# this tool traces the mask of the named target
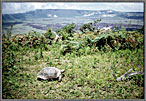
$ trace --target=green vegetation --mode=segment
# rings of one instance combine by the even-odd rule
[[[76,32],[74,29],[76,25],[74,23],[56,31],[59,36],[59,40],[54,41],[56,36],[53,31],[49,27],[46,33],[39,33],[35,31],[30,31],[28,34],[24,35],[21,34],[13,36],[11,32],[3,33],[2,40],[2,72],[2,85],[3,83],[2,97],[5,99],[144,99],[144,79],[143,75],[136,75],[123,81],[117,82],[116,78],[122,75],[126,72],[131,68],[135,71],[144,71],[144,35],[138,30],[132,31],[118,30],[109,31],[101,33],[97,30],[95,26],[101,20],[97,20],[92,23],[86,24],[80,27],[79,29],[81,33]],[[37,74],[40,70],[47,66],[54,66],[60,69],[65,69],[64,76],[61,82],[55,80],[47,81],[41,81],[37,80]]]

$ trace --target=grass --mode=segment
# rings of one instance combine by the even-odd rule
[[[78,56],[73,57],[72,54],[69,53],[64,56],[57,58],[57,53],[56,51],[53,55],[51,50],[49,51],[44,51],[43,53],[44,57],[40,59],[37,60],[32,56],[36,53],[29,53],[23,56],[25,58],[20,63],[16,64],[16,68],[22,66],[23,68],[18,72],[17,79],[15,79],[16,84],[15,85],[16,88],[11,92],[14,98],[29,99],[106,99],[127,99],[125,98],[132,99],[143,98],[144,94],[144,89],[143,85],[135,84],[138,81],[130,80],[129,79],[126,81],[116,82],[113,73],[115,73],[117,77],[121,76],[123,74],[128,70],[131,68],[137,68],[138,71],[143,71],[143,64],[138,63],[138,66],[136,63],[139,59],[143,60],[143,52],[142,50],[138,50],[138,52],[134,51],[126,50],[122,50],[114,52],[106,52],[108,53],[100,52],[96,52],[93,54]],[[37,80],[37,73],[43,68],[47,66],[54,66],[60,69],[65,69],[65,71],[64,76],[61,82],[59,82],[55,80],[51,81],[41,81]],[[113,65],[116,60],[115,66],[114,68]],[[130,52],[130,55],[127,55],[128,52]],[[47,62],[48,57],[49,55],[49,59]],[[134,59],[131,57],[135,57]],[[52,62],[52,64],[49,63]]]

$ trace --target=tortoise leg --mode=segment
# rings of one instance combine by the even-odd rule
[[[59,76],[59,81],[63,80],[62,79],[62,75]]]

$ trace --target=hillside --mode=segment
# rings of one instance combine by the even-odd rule
[[[110,10],[101,10],[97,11],[93,10],[78,10],[62,9],[38,9],[34,11],[30,11],[25,13],[9,14],[3,14],[2,17],[4,21],[15,20],[17,19],[22,20],[34,18],[51,18],[60,17],[58,18],[63,17],[73,17],[71,18],[78,17],[94,17],[98,18],[111,17],[119,17],[131,19],[139,19],[143,20],[144,18],[144,13],[142,12],[121,12]]]
[[[98,19],[89,23],[84,24],[79,27],[78,31],[74,30],[77,25],[73,23],[63,27],[55,32],[49,28],[46,32],[42,33],[35,31],[30,31],[26,34],[20,34],[12,36],[12,26],[8,33],[2,33],[2,51],[3,52],[2,59],[2,89],[3,87],[2,98],[5,99],[144,99],[144,38],[144,29],[142,29],[131,31],[127,31],[124,29],[117,29],[116,26],[112,29],[108,27],[100,28],[95,27],[101,20]],[[37,73],[45,67],[56,67],[60,69],[65,69],[65,72],[63,74],[63,78],[61,82],[58,81],[58,79],[42,80],[37,80]],[[131,73],[135,73],[140,72],[140,74],[131,75],[130,77],[126,75],[125,79],[117,80],[117,78],[121,76],[132,69]]]

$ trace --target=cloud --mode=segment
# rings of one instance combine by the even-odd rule
[[[94,3],[96,2],[91,3],[85,2],[84,3],[80,2],[77,3],[73,2],[46,2],[48,3],[44,2],[43,3],[37,2],[17,3],[15,2],[11,3],[7,3],[3,2],[2,5],[2,14],[18,13],[22,13],[38,9],[72,9],[89,10],[114,10],[128,12],[143,12],[144,10],[144,3],[132,2],[126,3],[128,2],[109,2],[111,3],[104,2],[100,2]]]
[[[31,5],[27,3],[3,3],[2,6],[2,12],[3,14],[7,13],[11,14],[9,13],[21,13],[26,12],[31,10],[35,10],[34,6]]]
[[[106,6],[104,7],[110,9],[111,7],[112,10],[116,10],[116,9],[120,11],[134,12],[143,12],[144,10],[144,3],[126,3],[128,2],[124,3],[123,2],[121,3],[107,3],[103,4]]]
[[[59,17],[56,15],[52,16],[55,17]]]

